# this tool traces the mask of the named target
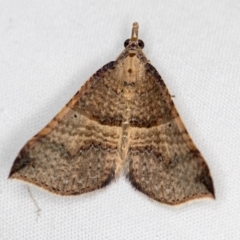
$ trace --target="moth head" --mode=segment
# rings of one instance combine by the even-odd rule
[[[127,47],[133,49],[139,48],[142,49],[144,48],[144,42],[142,40],[138,39],[134,40],[136,39],[127,39],[124,43],[124,47],[127,48]]]
[[[127,39],[124,43],[124,47],[127,48],[132,49],[136,49],[138,48],[143,49],[144,47],[144,42],[142,40],[138,39],[138,30],[139,26],[137,22],[133,23],[132,31],[132,35],[130,39]]]

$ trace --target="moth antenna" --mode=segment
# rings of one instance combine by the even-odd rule
[[[131,40],[133,41],[137,41],[138,39],[138,30],[139,26],[137,22],[134,22],[133,24],[132,31],[132,35]]]

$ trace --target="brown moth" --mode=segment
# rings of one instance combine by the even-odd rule
[[[116,60],[105,65],[92,76],[73,97],[65,107],[55,116],[51,122],[36,135],[26,143],[18,155],[12,167],[9,177],[27,181],[54,193],[64,195],[74,195],[89,192],[104,187],[122,172],[124,172],[134,187],[150,197],[160,202],[172,205],[182,203],[192,199],[204,197],[214,198],[214,188],[209,169],[201,154],[191,139],[176,109],[166,86],[156,69],[149,63],[142,50],[144,43],[138,37],[138,23],[133,23],[132,37],[124,42],[125,49]]]

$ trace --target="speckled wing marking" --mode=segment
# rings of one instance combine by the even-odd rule
[[[52,121],[23,147],[14,163],[10,173],[10,177],[24,180],[35,184],[52,192],[64,195],[79,194],[95,190],[106,185],[122,171],[126,174],[133,186],[150,197],[160,202],[173,205],[187,201],[195,198],[208,197],[214,198],[214,188],[209,169],[206,163],[187,132],[172,101],[171,97],[161,77],[153,66],[149,62],[142,51],[144,44],[138,37],[138,24],[134,22],[132,30],[132,37],[124,42],[125,49],[115,61],[107,64],[94,74],[75,95],[72,99]]]
[[[115,62],[110,62],[93,75],[73,98],[50,123],[26,144],[20,152],[14,163],[10,173],[10,178],[15,178],[31,182],[52,192],[65,195],[79,194],[97,189],[102,187],[109,183],[114,177],[118,169],[119,160],[118,147],[118,141],[120,137],[121,130],[118,123],[118,117],[114,115],[108,106],[104,107],[104,104],[110,105],[114,104],[115,94],[113,91],[108,91],[108,85],[105,84],[115,67]],[[119,111],[119,118],[121,118],[121,111]],[[115,79],[109,79],[110,83]],[[104,108],[99,108],[102,104]],[[110,101],[106,101],[109,97]]]
[[[214,193],[213,184],[208,167],[200,153],[197,149],[186,130],[176,110],[166,87],[162,79],[153,66],[147,64],[145,70],[146,81],[148,82],[148,89],[140,95],[136,94],[133,98],[133,102],[138,103],[138,106],[132,105],[130,121],[132,128],[130,132],[128,159],[129,165],[128,176],[131,182],[136,188],[150,197],[160,202],[172,205],[184,202],[195,198],[208,197],[214,197]]]

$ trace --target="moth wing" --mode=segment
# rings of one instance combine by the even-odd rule
[[[135,100],[141,108],[132,108],[132,123],[134,126],[131,131],[127,162],[128,160],[128,176],[133,186],[150,197],[160,202],[173,205],[187,201],[195,198],[208,197],[214,197],[214,189],[212,180],[209,169],[204,159],[190,137],[172,101],[167,88],[162,79],[154,67],[150,64],[146,64],[146,70],[145,75],[148,91],[144,94],[140,95],[136,94]]]
[[[114,177],[117,169],[116,165],[119,160],[119,155],[117,150],[120,128],[117,123],[113,123],[109,116],[114,113],[109,114],[107,108],[99,108],[106,100],[106,98],[113,98],[112,102],[114,102],[114,93],[108,92],[108,80],[114,78],[114,74],[115,62],[110,62],[103,67],[86,82],[70,101],[55,117],[51,122],[36,135],[26,143],[18,155],[12,167],[9,177],[26,181],[32,183],[52,192],[63,195],[79,194],[95,190],[104,186],[110,182]]]

